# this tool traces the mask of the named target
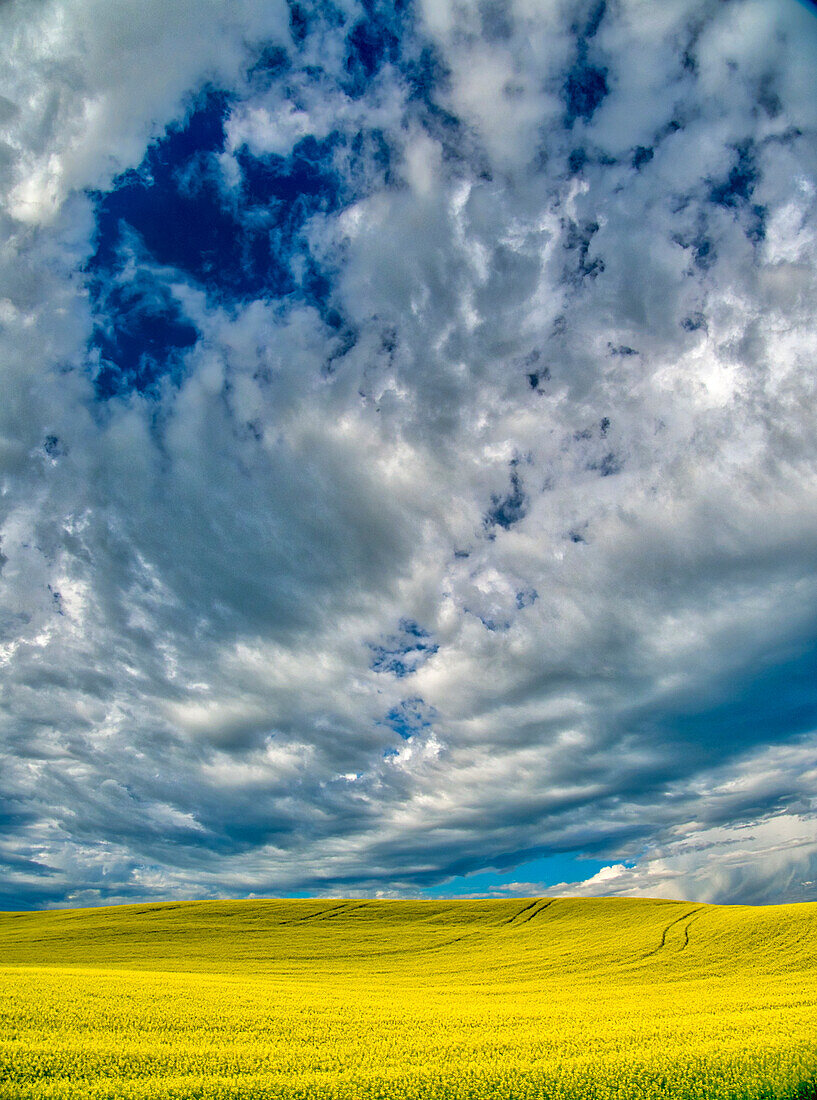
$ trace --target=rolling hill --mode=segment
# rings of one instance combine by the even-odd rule
[[[526,1100],[628,1100],[632,1098],[791,1100],[817,1097],[817,904],[761,907],[716,906],[657,900],[529,899],[508,901],[365,901],[361,900],[190,902],[0,915],[0,1097],[12,1099],[251,1098]]]

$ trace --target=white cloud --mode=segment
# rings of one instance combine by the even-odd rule
[[[632,867],[620,863],[607,866],[585,881],[578,883],[563,883],[542,892],[553,895],[655,897],[730,904],[761,904],[783,899],[790,902],[813,900],[814,874],[817,863],[816,819],[814,815],[785,814],[746,825],[689,832],[683,841],[667,844],[659,855],[648,852]]]

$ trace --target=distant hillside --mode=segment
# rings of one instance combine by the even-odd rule
[[[277,901],[191,902],[40,913],[0,914],[0,1098],[106,1098],[384,1098],[556,1100],[654,1098],[767,1100],[817,1097],[817,904],[764,907],[726,907],[651,900],[533,899],[508,901]]]

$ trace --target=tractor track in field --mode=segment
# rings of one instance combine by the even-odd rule
[[[330,920],[337,916],[344,915],[357,911],[362,908],[367,908],[366,903],[361,903],[361,904],[349,906],[345,908],[341,907],[329,911],[325,914],[323,919]]]
[[[534,910],[527,916],[518,923],[523,924],[528,923],[540,915],[553,904],[555,899],[551,899],[543,903],[539,908]]]
[[[506,926],[514,923],[525,913],[532,909],[539,903],[539,899],[535,899],[532,902],[503,922],[501,926]]]
[[[550,899],[540,904],[539,898],[532,903],[526,906],[507,920],[496,926],[498,930],[511,925],[518,927],[531,921],[542,913],[553,904],[556,899]],[[479,931],[466,933],[456,938],[440,944],[432,945],[424,950],[428,951],[434,951],[471,938],[483,934]]]
[[[497,926],[497,930],[507,927],[512,924],[516,927],[529,922],[540,915],[543,911],[553,904],[556,899],[551,899],[540,904],[539,898],[534,901]],[[425,948],[426,952],[436,951],[482,934],[479,930],[464,934],[451,940]]]
[[[297,925],[318,920],[329,919],[331,915],[338,914],[342,910],[347,909],[349,903],[344,902],[327,910],[323,909],[317,912],[308,914],[305,916],[289,921],[283,921],[279,923],[282,925]]]
[[[699,906],[683,914],[672,921],[663,929],[658,946],[639,957],[642,960],[657,954],[666,947],[666,936],[672,928],[683,921],[688,920],[695,914],[700,912],[705,906]],[[686,936],[684,946],[688,945],[688,924],[685,930]]]
[[[684,928],[684,941],[680,949],[681,952],[689,945],[690,939],[690,926],[698,918],[693,914],[687,922]]]
[[[425,954],[438,951],[468,939],[471,939],[475,936],[480,935],[480,931],[474,931],[444,942],[430,945],[420,949]]]

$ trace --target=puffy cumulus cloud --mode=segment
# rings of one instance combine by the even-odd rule
[[[762,904],[781,897],[790,902],[813,900],[817,865],[817,845],[814,840],[816,819],[814,814],[789,814],[766,817],[760,822],[692,832],[684,840],[668,844],[642,855],[634,867],[619,863],[605,867],[586,881],[545,888],[542,893],[556,895],[653,897],[735,904]]]
[[[13,0],[4,7],[2,104],[5,124],[6,204],[13,216],[24,223],[39,224],[52,220],[71,191],[110,184],[112,175],[141,161],[147,139],[155,136],[180,111],[185,96],[206,81],[232,87],[241,77],[259,43],[287,39],[287,4],[240,0],[228,8],[217,3],[157,5],[127,1],[115,9],[104,2],[31,4],[28,0]]]
[[[581,3],[536,0],[371,4],[102,5],[86,0],[3,6],[0,304],[0,399],[3,905],[80,904],[127,898],[301,893],[390,894],[432,890],[452,877],[565,852],[607,863],[588,882],[505,887],[755,901],[814,897],[817,616],[817,441],[814,424],[817,114],[810,85],[817,54],[817,21],[804,6],[761,0]]]

